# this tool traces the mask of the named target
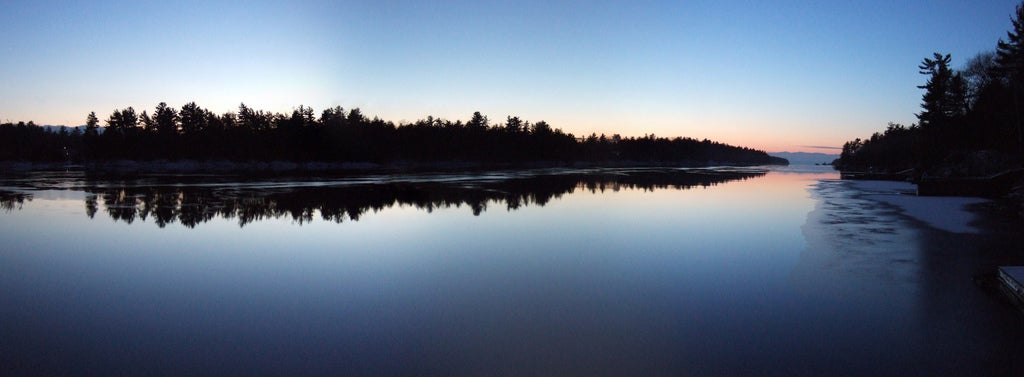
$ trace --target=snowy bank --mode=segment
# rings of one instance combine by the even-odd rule
[[[916,195],[916,188],[912,183],[896,181],[845,181],[850,185],[864,193],[865,198],[882,202],[898,207],[905,214],[938,229],[956,233],[978,233],[979,229],[971,225],[977,216],[966,208],[969,205],[988,202],[987,199],[967,197],[924,197]]]

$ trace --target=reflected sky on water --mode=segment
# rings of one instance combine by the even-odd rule
[[[2,183],[0,275],[0,360],[7,369],[29,373],[132,374],[562,375],[797,374],[898,374],[902,372],[1004,370],[1021,348],[1011,341],[1022,334],[1020,318],[970,280],[986,266],[1014,257],[990,252],[1013,240],[1003,236],[950,234],[920,226],[890,207],[859,196],[827,169],[793,167],[762,171],[745,169],[669,171],[661,169],[375,176],[348,178],[238,180],[227,177],[12,177]]]

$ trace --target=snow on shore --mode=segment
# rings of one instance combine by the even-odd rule
[[[863,192],[866,199],[876,200],[898,207],[902,213],[925,223],[932,227],[954,233],[978,233],[979,229],[971,225],[976,216],[965,208],[969,205],[987,202],[987,199],[966,197],[922,197],[916,195],[916,188],[912,183],[895,181],[846,181],[849,185]]]

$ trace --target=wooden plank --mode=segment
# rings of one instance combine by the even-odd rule
[[[1024,266],[1002,266],[998,268],[998,278],[1001,288],[1013,301],[1018,307],[1024,310],[1024,283]]]

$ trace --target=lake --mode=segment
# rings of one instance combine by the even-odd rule
[[[77,172],[39,172],[7,175],[0,179],[0,366],[13,375],[369,375],[810,375],[1003,374],[1024,369],[1024,317],[982,283],[998,264],[1023,264],[1019,226],[989,215],[979,216],[964,233],[936,228],[876,196],[882,194],[843,180],[828,167],[788,167],[696,169],[562,169],[431,174],[421,173],[310,177],[205,175],[100,175]]]

